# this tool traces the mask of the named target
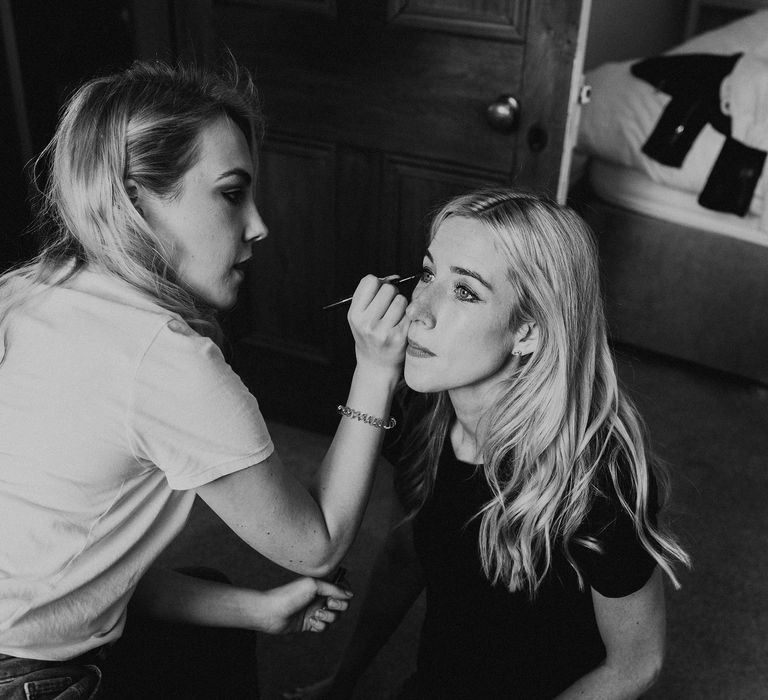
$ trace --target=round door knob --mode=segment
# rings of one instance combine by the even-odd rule
[[[486,110],[486,117],[491,127],[500,132],[509,133],[517,129],[519,121],[520,105],[516,98],[511,95],[500,95],[497,99],[488,106]]]

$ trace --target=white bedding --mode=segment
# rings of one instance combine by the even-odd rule
[[[593,190],[605,201],[649,216],[748,241],[768,247],[768,233],[760,229],[760,217],[752,214],[743,217],[709,210],[699,205],[695,194],[667,186],[654,181],[640,171],[594,157],[588,164],[588,177]]]
[[[724,135],[706,124],[688,152],[681,167],[671,167],[660,163],[642,153],[642,148],[670,99],[668,95],[629,73],[635,60],[602,65],[586,75],[586,82],[592,86],[592,100],[582,108],[577,150],[598,161],[610,161],[632,170],[615,169],[605,176],[607,163],[598,162],[595,169],[596,188],[604,185],[606,199],[613,201],[618,197],[645,207],[644,212],[680,222],[681,218],[702,228],[750,236],[760,228],[754,225],[762,214],[763,242],[768,234],[768,206],[764,206],[768,189],[768,163],[757,183],[743,227],[738,221],[738,216],[703,208],[695,202],[702,191],[725,140]],[[723,111],[731,117],[733,138],[753,148],[768,151],[768,9],[694,38],[670,50],[668,54],[693,53],[726,54],[743,53],[732,73],[722,83],[720,97]],[[631,182],[642,189],[634,195],[626,190]],[[616,177],[623,183],[618,187],[603,177]],[[651,193],[655,188],[660,197],[654,202]]]

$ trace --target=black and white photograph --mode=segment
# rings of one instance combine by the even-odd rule
[[[0,700],[768,700],[768,0],[0,0]]]

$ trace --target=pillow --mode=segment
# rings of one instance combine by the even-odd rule
[[[604,64],[586,74],[585,81],[592,89],[592,100],[582,108],[576,149],[586,154],[639,170],[655,182],[696,194],[702,206],[743,215],[762,212],[766,152],[768,148],[768,9],[693,38],[658,57]],[[685,142],[686,129],[695,137]],[[688,119],[694,110],[699,110],[698,118]]]

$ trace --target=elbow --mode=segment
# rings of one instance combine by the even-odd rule
[[[618,688],[622,689],[622,697],[633,698],[640,698],[656,684],[662,672],[664,657],[662,650],[654,650],[644,653],[637,654],[618,663],[616,661],[606,660],[606,670],[614,680],[610,681]]]
[[[335,558],[330,560],[309,564],[300,570],[297,569],[297,573],[317,579],[329,579],[337,568],[340,558]]]
[[[328,579],[334,574],[341,562],[345,552],[333,547],[325,547],[317,550],[310,556],[298,561],[294,561],[286,566],[302,576],[307,576],[318,579]]]
[[[646,689],[648,689],[657,683],[662,672],[664,661],[663,655],[659,654],[649,666],[647,674],[647,684]]]
[[[663,668],[664,656],[663,652],[659,651],[658,653],[654,653],[647,656],[637,670],[637,684],[640,697],[655,685],[659,679]]]

